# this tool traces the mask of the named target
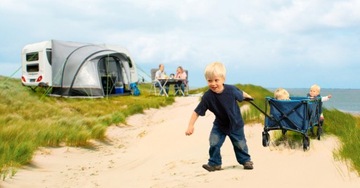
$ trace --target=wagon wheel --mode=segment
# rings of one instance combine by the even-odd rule
[[[265,147],[269,146],[269,139],[270,137],[268,132],[264,131],[262,133],[262,145]]]
[[[303,138],[303,150],[305,151],[309,149],[309,146],[310,142],[309,137],[305,136]]]

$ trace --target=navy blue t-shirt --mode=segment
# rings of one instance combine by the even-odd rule
[[[217,124],[222,131],[227,134],[237,129],[242,128],[244,124],[240,110],[237,102],[241,102],[244,98],[243,96],[243,92],[236,87],[231,85],[224,84],[224,89],[222,93],[218,94],[210,90],[206,91],[202,97],[201,101],[195,109],[196,113],[201,116],[204,116],[206,111],[209,110],[214,113],[215,117],[214,124]]]

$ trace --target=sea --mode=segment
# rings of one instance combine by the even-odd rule
[[[323,103],[323,107],[327,108],[328,109],[336,109],[345,112],[355,114],[360,114],[360,89],[337,89],[321,88],[321,96],[331,95],[332,97],[330,100]],[[286,89],[290,94],[290,96],[306,96],[309,91],[309,88],[283,88]],[[267,88],[272,92],[276,90],[276,88]]]

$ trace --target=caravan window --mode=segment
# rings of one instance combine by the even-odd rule
[[[27,67],[27,72],[39,72],[39,64],[28,64]]]
[[[38,61],[39,59],[39,53],[37,52],[33,52],[31,53],[27,53],[26,56],[26,61]]]
[[[50,65],[52,65],[52,49],[51,48],[47,48],[46,51],[47,58]]]

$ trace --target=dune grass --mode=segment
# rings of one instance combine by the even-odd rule
[[[16,168],[21,166],[30,162],[36,150],[40,147],[45,146],[56,147],[64,145],[73,146],[89,146],[90,140],[93,139],[104,140],[106,128],[110,125],[124,125],[128,116],[138,113],[143,113],[144,110],[151,108],[157,108],[171,104],[175,101],[173,97],[156,97],[149,94],[150,85],[138,85],[142,93],[141,97],[131,96],[119,96],[97,99],[82,99],[49,97],[45,95],[45,89],[39,88],[35,92],[28,88],[22,86],[20,80],[0,76],[0,173],[2,180],[7,176],[11,176],[16,172]]]
[[[325,109],[324,112],[325,119],[324,124],[324,129],[325,133],[330,133],[338,137],[342,144],[340,149],[335,152],[335,156],[339,158],[344,160],[348,160],[353,168],[360,174],[360,116],[342,112],[335,109],[333,110],[329,110]]]
[[[249,84],[242,85],[240,84],[235,85],[240,89],[247,93],[254,99],[253,102],[255,105],[262,109],[265,109],[265,103],[264,98],[268,96],[272,96],[273,94],[269,91],[266,89],[259,86],[257,86]],[[241,105],[249,105],[250,108],[246,111],[243,111],[242,114],[244,120],[246,124],[255,123],[263,123],[264,119],[264,115],[257,109],[252,105],[246,102],[242,102]]]
[[[174,97],[160,97],[152,96],[149,92],[150,88],[150,84],[140,84],[138,88],[142,91],[140,96],[117,96],[98,99],[58,98],[45,96],[46,91],[39,87],[35,93],[29,88],[22,86],[20,80],[0,76],[0,176],[2,179],[13,176],[17,171],[18,167],[29,163],[39,147],[57,147],[66,145],[71,146],[87,147],[91,146],[89,141],[93,139],[104,140],[107,127],[113,125],[126,126],[126,118],[137,113],[143,113],[144,110],[151,108],[158,108],[174,103]],[[360,153],[360,117],[355,116],[335,110],[328,110],[324,109],[324,114],[326,118],[324,134],[332,134],[338,136],[343,145],[336,155],[342,159],[351,161],[355,169],[360,173],[360,159],[358,153]],[[245,85],[237,84],[236,86],[249,94],[256,100],[252,101],[263,110],[265,106],[264,98],[267,96],[273,96],[271,92],[259,86],[255,86],[250,84]],[[244,120],[247,124],[264,122],[264,115],[247,102],[243,102],[238,105],[249,105],[249,110],[242,112]],[[200,93],[206,91],[207,87],[191,90],[190,94]]]

